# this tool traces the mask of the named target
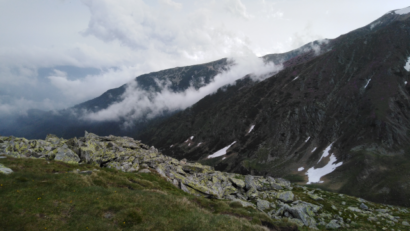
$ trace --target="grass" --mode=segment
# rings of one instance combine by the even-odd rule
[[[9,158],[0,160],[1,163],[15,171],[9,175],[0,174],[0,227],[4,230],[269,230],[277,230],[290,225],[285,223],[276,223],[263,213],[251,208],[244,208],[236,203],[223,200],[213,200],[192,196],[180,190],[156,174],[125,173],[110,169],[100,168],[90,165],[71,165],[60,162],[35,159],[18,159]],[[75,169],[84,170],[93,170],[91,174],[78,174]]]

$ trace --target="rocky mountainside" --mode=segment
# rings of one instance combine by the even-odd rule
[[[45,140],[28,140],[24,138],[6,137],[0,137],[0,152],[1,158],[41,158],[50,161],[59,161],[74,164],[90,164],[100,167],[114,168],[126,172],[151,173],[157,173],[176,187],[188,193],[201,197],[220,199],[236,202],[239,206],[255,208],[264,213],[274,221],[281,220],[311,229],[329,229],[372,230],[376,227],[386,229],[406,229],[409,225],[410,214],[407,209],[394,206],[377,204],[358,198],[329,192],[318,189],[304,187],[292,184],[288,181],[280,178],[246,175],[216,171],[212,167],[177,159],[163,155],[157,150],[131,138],[110,136],[100,137],[87,131],[84,137],[65,140],[49,134]],[[13,174],[13,170],[0,164],[0,173]],[[91,174],[92,171],[86,171],[79,174]]]
[[[374,201],[410,206],[410,186],[407,181],[410,174],[410,66],[410,12],[404,10],[390,12],[368,25],[329,41],[320,47],[320,53],[310,52],[303,53],[284,62],[285,69],[276,75],[261,82],[244,86],[240,85],[227,87],[213,95],[209,95],[191,107],[154,126],[148,127],[144,134],[136,136],[145,142],[154,145],[167,155],[208,164],[219,170],[247,174],[270,175],[286,178],[301,184],[314,184],[331,190],[361,197]]]

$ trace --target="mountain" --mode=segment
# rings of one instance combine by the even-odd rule
[[[6,123],[0,123],[0,134],[5,135],[21,136],[29,138],[43,138],[48,134],[55,134],[65,138],[69,138],[81,136],[85,130],[103,135],[115,135],[136,136],[150,124],[163,120],[176,112],[175,110],[168,110],[164,108],[161,112],[154,116],[149,115],[151,111],[147,110],[143,115],[138,118],[132,120],[132,125],[124,129],[124,123],[128,122],[129,118],[120,118],[116,120],[103,121],[89,120],[83,118],[90,113],[97,113],[113,105],[123,102],[125,93],[133,93],[137,92],[149,98],[153,95],[166,91],[174,93],[182,93],[192,88],[196,90],[208,85],[214,81],[215,76],[221,73],[228,72],[232,67],[236,65],[234,61],[226,58],[208,63],[190,66],[174,68],[146,74],[136,77],[134,81],[123,85],[117,88],[108,90],[100,96],[67,109],[56,111],[51,111],[29,110],[26,115],[0,118]],[[278,65],[294,57],[304,54],[313,54],[313,49],[319,49],[326,46],[323,42],[315,41],[292,51],[280,54],[272,54],[261,57],[266,63],[273,63]],[[137,102],[135,108],[139,107]]]
[[[283,177],[302,184],[314,184],[319,187],[368,199],[379,202],[410,206],[410,185],[408,181],[410,174],[410,83],[410,8],[390,12],[368,25],[321,44],[321,47],[289,57],[283,64],[285,68],[277,74],[260,82],[253,82],[245,78],[238,81],[236,85],[227,86],[212,95],[207,96],[186,110],[179,112],[165,120],[152,125],[136,137],[160,149],[164,154],[212,165],[219,170],[246,174],[269,175],[276,177]]]

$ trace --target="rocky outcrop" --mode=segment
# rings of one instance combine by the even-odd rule
[[[84,137],[65,140],[49,134],[45,140],[28,140],[23,138],[7,137],[0,136],[0,155],[4,155],[17,158],[43,158],[48,160],[60,161],[73,164],[92,164],[101,167],[113,168],[126,172],[149,173],[156,172],[178,188],[190,194],[203,197],[229,200],[240,204],[244,207],[252,207],[261,211],[273,219],[284,219],[299,226],[304,226],[312,228],[323,227],[330,229],[347,228],[354,224],[354,217],[367,217],[367,222],[377,222],[381,220],[393,225],[401,224],[405,226],[408,222],[392,215],[393,207],[376,210],[373,204],[362,199],[354,199],[356,206],[347,205],[343,208],[338,208],[332,204],[330,212],[326,207],[326,194],[337,195],[319,190],[310,191],[305,187],[293,185],[288,181],[280,178],[246,175],[216,171],[212,167],[177,159],[163,155],[154,147],[150,147],[140,142],[127,137],[106,136],[100,137],[94,134],[86,132]],[[12,170],[0,164],[0,173],[11,174]],[[336,214],[343,214],[353,219],[345,219]],[[408,213],[408,210],[393,209],[403,213]],[[89,174],[92,172],[85,172],[82,174]],[[349,196],[342,196],[344,200]],[[304,200],[308,198],[309,202]]]

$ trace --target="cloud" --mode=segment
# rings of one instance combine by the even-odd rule
[[[135,77],[135,72],[138,72],[132,67],[122,67],[117,69],[110,69],[106,71],[101,74],[95,75],[88,75],[81,79],[69,79],[66,73],[56,69],[52,75],[48,76],[48,78],[52,84],[56,87],[68,98],[73,102],[81,102],[100,95],[108,89],[115,87],[118,87],[129,81]]]
[[[57,105],[60,103],[49,99],[45,99],[39,102],[40,101],[35,101],[21,97],[22,98],[12,98],[5,95],[0,95],[0,117],[3,116],[8,116],[17,114],[20,115],[26,115],[27,111],[27,110],[35,108],[37,109],[48,110],[52,110],[61,105]]]
[[[162,3],[174,8],[179,10],[180,9],[182,8],[182,4],[180,3],[175,2],[171,0],[160,0]]]
[[[247,11],[247,9],[243,3],[242,4],[241,0],[226,0],[224,1],[225,7],[225,9],[233,15],[239,17],[241,17],[245,19],[250,19],[251,17]]]
[[[218,74],[211,83],[197,90],[193,87],[188,88],[185,92],[179,93],[173,92],[165,86],[160,93],[147,92],[140,89],[135,81],[128,84],[127,89],[122,97],[122,101],[112,105],[106,109],[85,115],[83,119],[95,121],[116,121],[125,120],[124,127],[132,125],[134,121],[145,117],[150,118],[157,116],[166,111],[182,110],[194,104],[207,95],[212,94],[225,85],[232,84],[238,79],[250,74],[254,80],[262,80],[276,73],[282,69],[282,65],[276,66],[271,63],[265,64],[262,59],[257,57],[248,50],[245,49],[235,53],[231,59],[233,64],[228,71]]]

